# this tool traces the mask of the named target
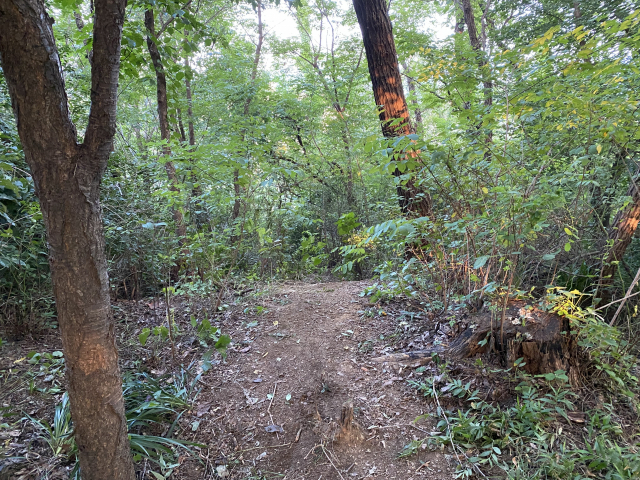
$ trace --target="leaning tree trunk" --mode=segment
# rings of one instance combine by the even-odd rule
[[[157,106],[161,136],[161,139],[166,142],[163,146],[163,156],[170,159],[171,149],[169,145],[170,139],[170,132],[168,114],[168,103],[166,77],[164,67],[156,42],[155,33],[155,23],[153,9],[147,9],[145,12],[145,26],[148,32],[147,39],[148,50],[150,54],[156,75],[157,87]],[[186,243],[186,226],[184,222],[183,214],[179,207],[172,205],[172,214],[180,247]],[[180,193],[179,184],[174,163],[167,159],[165,166],[170,185],[170,190],[177,195]]]
[[[387,4],[385,0],[352,0],[362,34],[375,101],[380,108],[379,116],[383,134],[387,139],[411,134],[415,132],[411,125],[410,117],[404,93],[392,30],[392,26],[387,10]],[[431,201],[427,193],[422,191],[411,178],[405,185],[399,183],[397,187],[400,206],[403,213],[418,216],[429,216],[431,212]],[[397,168],[393,175],[398,176],[403,175]],[[413,157],[419,162],[419,157],[414,152]],[[397,124],[393,120],[400,120]]]
[[[75,126],[71,122],[61,65],[51,26],[53,22],[40,0],[0,0],[0,56],[27,162],[31,170],[45,223],[54,293],[66,364],[71,409],[83,480],[133,480],[135,476],[130,452],[115,337],[115,327],[110,308],[109,286],[99,199],[101,177],[106,168],[115,132],[116,106],[121,37],[126,0],[95,0],[92,71],[91,106],[84,142],[78,145]]]
[[[613,221],[608,236],[607,249],[604,255],[600,277],[599,288],[599,293],[606,301],[610,296],[609,291],[614,279],[618,264],[623,258],[627,248],[631,242],[636,231],[640,220],[640,193],[637,182],[640,180],[640,176],[632,179],[626,195],[632,198],[627,206],[618,212]]]

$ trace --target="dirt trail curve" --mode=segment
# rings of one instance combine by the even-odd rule
[[[359,344],[379,336],[379,324],[363,318],[360,312],[368,306],[367,301],[358,296],[366,284],[357,282],[318,284],[289,283],[278,287],[258,303],[268,311],[241,321],[232,314],[223,324],[223,329],[231,330],[235,344],[226,363],[215,366],[204,378],[206,385],[197,402],[195,412],[199,423],[193,438],[218,447],[209,449],[206,472],[194,464],[178,469],[180,478],[211,478],[209,474],[216,471],[227,479],[278,478],[290,480],[349,479],[448,479],[454,477],[445,455],[424,450],[409,459],[398,458],[399,451],[413,439],[425,437],[432,428],[430,419],[413,425],[414,418],[427,412],[427,405],[405,381],[414,369],[397,370],[369,362],[372,354],[359,352]],[[353,403],[357,431],[348,438],[335,438],[343,406],[350,399]]]

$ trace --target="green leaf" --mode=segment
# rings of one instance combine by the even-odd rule
[[[227,346],[231,343],[231,337],[225,334],[221,336],[215,344],[214,347],[223,357],[224,358],[226,358],[226,350]]]
[[[485,255],[480,257],[479,257],[475,260],[473,268],[477,269],[481,268],[486,264],[490,257],[490,255]]]
[[[151,332],[149,328],[144,328],[140,334],[139,333],[138,338],[142,346],[145,346],[149,336]]]

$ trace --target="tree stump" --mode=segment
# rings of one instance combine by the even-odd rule
[[[448,354],[455,358],[466,358],[488,352],[492,343],[505,360],[508,368],[513,367],[516,360],[522,358],[525,363],[522,368],[530,374],[541,374],[564,370],[573,382],[577,381],[578,365],[575,337],[571,335],[569,320],[556,314],[544,311],[521,300],[509,301],[502,326],[500,316],[492,317],[490,313],[474,318],[471,326],[450,344]]]
[[[350,443],[361,441],[365,438],[360,427],[354,419],[353,409],[354,409],[352,400],[347,400],[342,406],[339,424],[340,429],[336,434],[334,438],[335,441],[342,440],[346,441]]]
[[[500,313],[493,317],[490,312],[472,318],[469,327],[464,331],[447,346],[442,345],[431,349],[390,355],[372,359],[378,362],[399,362],[414,361],[421,358],[430,358],[435,352],[446,358],[457,359],[468,358],[494,350],[504,358],[507,367],[511,368],[520,357],[524,360],[523,370],[534,375],[554,372],[558,370],[565,370],[572,384],[577,384],[579,368],[575,336],[571,335],[569,320],[556,314],[544,311],[521,300],[509,301],[505,314],[504,323],[500,325]]]

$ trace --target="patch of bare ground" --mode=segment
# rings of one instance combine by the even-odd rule
[[[176,472],[176,478],[216,478],[209,475],[217,471],[231,479],[268,478],[305,479],[453,479],[453,469],[442,454],[425,450],[408,459],[398,458],[398,454],[411,440],[428,435],[432,428],[430,421],[414,422],[415,418],[427,412],[425,402],[405,380],[413,372],[413,368],[395,370],[370,361],[374,354],[370,347],[393,325],[384,325],[385,318],[373,320],[362,313],[371,305],[358,295],[366,285],[357,282],[314,284],[290,283],[278,287],[260,301],[263,313],[256,317],[257,325],[241,315],[229,315],[222,328],[230,332],[235,342],[226,361],[215,367],[202,378],[206,386],[200,395],[192,416],[199,420],[198,429],[188,438],[209,445],[208,451],[202,451],[206,465],[187,460]],[[183,424],[194,420],[185,416]]]

